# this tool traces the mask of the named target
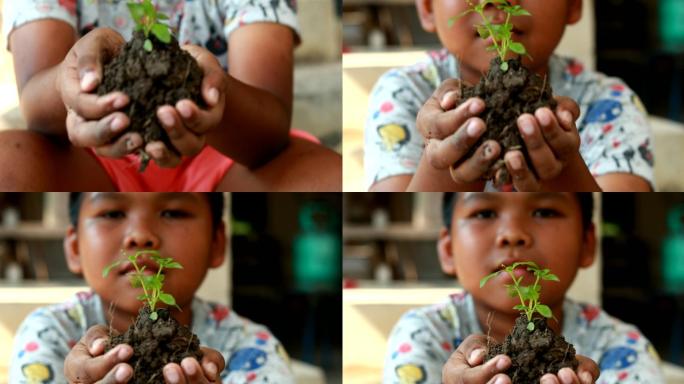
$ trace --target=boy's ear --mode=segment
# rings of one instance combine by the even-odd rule
[[[582,14],[583,0],[568,0],[569,3],[568,8],[568,12],[566,24],[571,25],[577,23],[581,18]]]
[[[225,224],[222,220],[216,227],[212,241],[211,252],[209,267],[212,268],[216,268],[222,265],[225,259],[226,243],[227,241]]]
[[[80,260],[80,254],[78,245],[77,230],[73,225],[69,225],[66,235],[63,241],[63,246],[67,265],[70,271],[75,274],[82,274],[82,268]]]
[[[432,0],[415,0],[416,7],[421,24],[422,28],[427,32],[433,33],[436,31],[435,20],[433,9]]]
[[[596,237],[595,227],[594,223],[590,223],[588,228],[584,232],[583,246],[582,250],[582,254],[580,258],[580,263],[579,267],[586,268],[592,265],[595,259]]]
[[[443,227],[440,231],[438,240],[437,245],[438,255],[441,267],[444,273],[450,275],[455,276],[455,268],[453,260],[452,247],[451,237],[448,229]]]

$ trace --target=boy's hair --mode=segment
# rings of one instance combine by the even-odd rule
[[[593,195],[589,192],[579,192],[574,194],[576,195],[580,205],[582,220],[583,230],[587,230],[591,224],[593,211]],[[451,230],[451,222],[453,213],[453,209],[456,199],[457,193],[452,192],[443,194],[442,216],[444,225],[447,229]]]
[[[204,193],[207,197],[210,208],[212,219],[212,228],[215,230],[221,222],[224,208],[224,198],[223,193],[217,192],[207,192],[209,193]],[[79,192],[71,192],[69,196],[69,215],[71,224],[75,227],[77,227],[78,219],[83,196],[83,193]]]

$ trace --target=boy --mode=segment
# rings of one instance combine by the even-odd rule
[[[128,96],[117,91],[100,97],[93,93],[102,79],[102,64],[119,51],[135,26],[124,1],[30,0],[4,3],[4,31],[12,51],[21,107],[29,131],[11,131],[0,135],[0,162],[11,165],[3,168],[0,183],[1,190],[35,191],[76,190],[168,191],[259,190],[341,190],[341,164],[339,155],[315,143],[316,139],[302,131],[290,132],[292,105],[293,50],[299,40],[294,1],[243,0],[197,1],[159,0],[154,2],[160,12],[167,14],[178,40],[198,62],[204,74],[201,92],[208,109],[201,109],[188,99],[158,108],[157,117],[181,156],[169,150],[160,142],[152,142],[142,148],[142,137],[136,133],[121,134],[129,124],[129,118],[119,110],[129,103]],[[154,160],[146,173],[137,172],[139,161],[137,154],[141,148]]]
[[[458,107],[460,83],[476,84],[496,53],[486,52],[488,42],[479,38],[473,26],[481,21],[476,13],[467,14],[451,25],[450,21],[468,8],[467,0],[415,0],[423,29],[438,35],[444,50],[429,53],[424,61],[410,67],[392,70],[380,78],[371,94],[365,132],[365,165],[367,181],[371,190],[475,191],[491,187],[480,180],[502,150],[497,142],[491,141],[482,144],[470,158],[463,158],[486,129],[484,121],[478,117],[485,107],[483,101],[474,97]],[[642,191],[653,187],[653,160],[651,139],[645,111],[635,94],[619,80],[587,71],[576,61],[552,55],[562,36],[566,25],[575,23],[581,18],[582,0],[555,0],[552,6],[541,0],[510,0],[526,8],[532,16],[512,17],[513,40],[523,43],[532,57],[523,57],[523,64],[549,80],[560,102],[555,111],[545,108],[520,116],[516,122],[532,160],[528,165],[519,150],[506,153],[504,159],[515,189],[522,191],[546,190],[565,191],[621,190]],[[505,15],[489,3],[484,12],[496,24],[504,23]]]
[[[481,289],[478,282],[485,276],[517,261],[533,261],[557,275],[560,282],[543,281],[540,301],[549,306],[558,322],[549,320],[549,326],[575,346],[580,364],[576,373],[565,367],[557,375],[545,374],[541,383],[663,383],[657,356],[649,342],[636,328],[611,317],[594,306],[577,303],[564,297],[579,268],[589,267],[594,262],[595,232],[591,222],[592,202],[590,194],[552,193],[528,194],[471,193],[467,194],[445,194],[443,209],[444,224],[437,244],[440,263],[444,273],[456,276],[465,293],[454,295],[445,303],[410,311],[399,320],[389,339],[384,372],[384,383],[408,382],[479,383],[510,383],[510,378],[502,373],[512,364],[508,356],[498,356],[483,364],[488,335],[499,343],[511,329],[519,312],[513,309],[517,300],[508,296],[504,284],[510,283],[503,271]],[[523,284],[532,284],[535,277],[525,270],[515,272],[524,277]],[[402,381],[402,377],[411,374],[415,381]]]
[[[205,356],[200,363],[188,357],[179,364],[167,364],[163,371],[166,383],[195,383],[218,382],[231,383],[264,382],[293,383],[287,356],[282,346],[265,327],[252,323],[224,306],[200,300],[194,296],[208,269],[220,266],[224,262],[225,242],[225,228],[222,219],[223,199],[221,194],[159,194],[73,193],[70,199],[71,222],[64,243],[68,268],[75,273],[82,274],[93,291],[80,293],[64,304],[41,308],[33,312],[21,325],[15,339],[9,382],[40,382],[119,383],[127,382],[133,376],[133,368],[126,363],[133,351],[129,345],[120,345],[103,355],[104,340],[109,336],[109,325],[118,333],[125,332],[143,304],[135,298],[141,291],[130,286],[129,278],[122,268],[115,268],[106,278],[102,277],[103,268],[121,258],[121,251],[130,254],[139,249],[156,249],[165,257],[172,257],[184,266],[182,270],[165,270],[165,290],[174,296],[181,311],[172,310],[172,316],[195,332],[203,345]]]

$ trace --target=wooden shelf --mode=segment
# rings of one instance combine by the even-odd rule
[[[41,222],[24,222],[14,227],[0,227],[0,239],[34,240],[59,240],[63,239],[66,233],[66,228],[56,227],[47,227]]]
[[[437,240],[439,233],[439,228],[417,228],[408,223],[404,224],[391,224],[386,227],[381,228],[365,225],[345,225],[343,228],[343,239],[346,241],[363,241],[378,240],[401,241],[433,241]]]

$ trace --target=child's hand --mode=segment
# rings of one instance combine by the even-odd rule
[[[64,374],[69,383],[125,383],[133,376],[133,367],[125,363],[133,354],[132,348],[126,344],[119,345],[103,355],[105,340],[109,337],[108,328],[102,325],[97,325],[90,328],[77,344],[71,349],[64,362]]]
[[[485,141],[470,158],[464,159],[472,147],[484,132],[486,128],[484,121],[476,116],[485,109],[484,101],[477,98],[470,99],[455,108],[460,100],[460,81],[452,78],[443,82],[418,112],[416,123],[419,131],[426,141],[424,155],[432,167],[439,170],[450,169],[453,180],[460,184],[472,183],[480,180],[500,153],[500,145],[494,141]],[[460,163],[456,168],[452,167],[456,163]]]
[[[219,125],[223,117],[227,84],[226,74],[212,53],[201,47],[192,45],[182,47],[196,59],[204,75],[201,87],[201,93],[209,109],[204,110],[199,108],[194,102],[186,99],[178,101],[175,106],[163,106],[157,109],[157,116],[168,135],[172,143],[178,150],[182,156],[192,156],[200,152],[205,145],[207,133]],[[146,144],[145,150],[158,165],[164,167],[173,167],[179,164],[181,159],[178,155],[171,151],[161,142],[157,141]]]
[[[600,374],[598,366],[594,361],[587,357],[579,355],[575,355],[579,361],[579,365],[576,372],[569,368],[560,369],[557,375],[547,374],[542,377],[540,381],[541,384],[593,384],[598,378]]]
[[[119,135],[129,124],[128,116],[118,110],[127,105],[129,101],[128,96],[121,92],[113,92],[102,96],[92,93],[102,80],[103,62],[115,55],[125,43],[123,38],[115,30],[104,28],[97,28],[77,41],[59,66],[56,85],[67,110],[66,128],[69,139],[73,145],[81,147],[92,147],[98,155],[112,157],[121,157],[136,150],[142,144],[142,138],[138,133],[128,132],[112,143],[111,140]]]
[[[510,384],[511,380],[506,374],[502,373],[511,366],[511,361],[509,357],[504,355],[498,355],[482,365],[486,352],[486,348],[488,341],[486,335],[470,335],[461,343],[457,349],[450,357],[443,368],[442,375],[442,383],[447,384],[482,384],[492,382],[499,384]]]
[[[508,170],[512,177],[515,188],[519,191],[533,191],[555,189],[564,183],[572,188],[562,190],[592,190],[598,187],[589,172],[579,152],[580,138],[575,123],[579,115],[579,108],[575,101],[566,97],[557,97],[558,105],[554,114],[549,108],[539,108],[534,115],[524,114],[517,119],[519,129],[528,151],[532,164],[527,164],[521,151],[510,151],[505,154],[504,159]]]
[[[201,347],[203,355],[201,367],[196,359],[192,358],[186,358],[182,360],[180,364],[171,363],[166,365],[163,370],[165,381],[170,384],[185,383],[211,383],[220,381],[220,373],[225,369],[225,362],[222,356],[218,351],[205,347]]]

